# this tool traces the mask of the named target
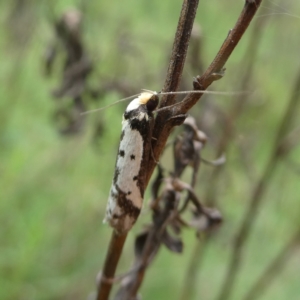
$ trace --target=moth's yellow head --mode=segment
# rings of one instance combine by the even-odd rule
[[[143,94],[142,92],[138,98],[139,100],[140,105],[141,104],[147,104],[147,103],[154,95],[158,95],[157,94],[156,92],[151,93],[149,92],[143,92]]]
[[[128,112],[137,108],[142,105],[145,105],[148,111],[151,112],[157,107],[158,103],[158,96],[157,92],[142,92],[138,97],[131,101],[126,110]]]

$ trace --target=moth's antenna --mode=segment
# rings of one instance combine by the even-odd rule
[[[196,93],[201,94],[205,94],[226,95],[237,95],[250,93],[246,91],[230,92],[222,92],[218,91],[200,90],[183,91],[169,92],[156,92],[151,90],[143,89],[141,90],[152,94],[165,95],[167,95],[176,94],[174,95],[181,94]],[[136,97],[140,95],[140,93],[115,101],[114,103],[113,103],[103,107],[96,109],[83,112],[80,114],[83,115],[101,111],[117,104],[121,102],[129,100]],[[157,112],[177,105],[180,103],[177,103],[170,106],[156,110],[155,112]]]
[[[147,92],[153,94],[164,95],[168,95],[175,94],[173,95],[182,94],[194,93],[199,94],[206,94],[225,95],[238,95],[250,93],[248,91],[244,91],[226,92],[217,91],[203,90],[193,90],[187,91],[163,92],[157,92],[150,90],[146,89],[142,89],[142,91]]]
[[[200,93],[207,94],[226,95],[226,96],[237,95],[247,94],[251,92],[245,91],[227,92],[212,91],[206,90],[194,90],[192,91],[187,91],[169,92],[160,92],[159,95],[179,94],[195,93],[202,94]],[[182,102],[178,102],[172,105],[157,109],[152,112],[156,112],[156,113],[164,110],[169,109],[178,105],[182,104]]]
[[[224,95],[230,95],[228,96],[234,95],[238,95],[250,93],[248,91],[244,91],[226,92],[217,91],[203,90],[192,90],[190,91],[185,91],[167,92],[160,92],[158,93],[159,95],[182,94],[194,93],[199,94],[207,94]]]
[[[140,95],[140,93],[135,95],[134,95],[118,100],[113,103],[103,107],[96,109],[83,112],[80,114],[83,115],[88,114],[104,110],[105,109],[113,106],[121,102],[129,100]]]

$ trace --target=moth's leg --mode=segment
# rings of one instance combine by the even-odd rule
[[[185,120],[186,119],[188,115],[186,114],[181,114],[179,115],[170,117],[167,121],[167,122],[171,122],[172,124],[172,126],[177,126],[182,125]]]

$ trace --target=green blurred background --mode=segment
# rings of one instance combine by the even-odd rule
[[[89,83],[95,88],[101,88],[102,83],[109,80],[125,83],[137,94],[141,88],[160,90],[163,84],[182,1],[134,0],[121,1],[29,0],[2,1],[0,3],[0,61],[0,125],[0,299],[86,299],[95,289],[95,277],[102,267],[111,231],[107,226],[102,224],[115,161],[121,127],[121,117],[125,104],[116,106],[103,112],[89,115],[80,133],[68,136],[59,134],[52,117],[57,105],[51,94],[61,79],[62,56],[55,66],[55,71],[51,79],[44,76],[43,56],[49,43],[55,38],[53,24],[68,8],[75,7],[83,11],[82,38],[94,67]],[[226,76],[211,87],[220,91],[240,90],[240,78],[247,61],[245,54],[254,23],[264,19],[251,82],[248,88],[251,92],[242,116],[234,122],[235,136],[226,154],[227,162],[216,186],[218,206],[224,217],[224,223],[211,243],[206,248],[199,273],[194,299],[214,299],[222,282],[234,235],[241,220],[253,189],[270,155],[275,135],[300,68],[299,52],[300,46],[300,4],[296,1],[265,1],[248,30],[226,65]],[[244,261],[232,299],[240,299],[276,254],[287,242],[300,223],[299,148],[295,147],[279,165],[268,187],[244,256]],[[173,254],[163,248],[147,273],[141,292],[144,299],[177,299],[181,291],[186,269],[195,244],[195,233],[187,230],[183,235],[185,249],[182,255]],[[239,15],[245,1],[200,1],[196,22],[201,28],[203,46],[201,56],[204,67],[208,66]],[[273,284],[261,298],[266,300],[299,299],[300,251],[295,250]],[[220,138],[220,123],[214,109],[207,117],[203,100],[191,113],[196,117],[200,116],[210,119],[204,125],[210,140],[202,155],[208,159],[215,159],[214,141]],[[132,262],[134,237],[149,219],[147,208],[128,238],[119,268],[119,273],[126,272]],[[113,90],[102,93],[96,102],[90,101],[89,109],[100,107],[126,96]],[[196,190],[201,197],[207,186],[211,167],[202,165]],[[226,111],[235,98],[219,96],[210,99],[219,110]],[[192,78],[196,75],[190,65],[183,72],[184,88],[191,88]],[[94,143],[94,125],[100,119],[103,125],[102,135]],[[291,128],[300,127],[296,117]]]

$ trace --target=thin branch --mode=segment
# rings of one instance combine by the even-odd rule
[[[235,238],[234,244],[224,282],[217,300],[225,300],[229,299],[234,286],[241,263],[245,245],[254,224],[258,210],[263,201],[263,196],[279,162],[285,157],[288,151],[282,151],[282,142],[287,134],[288,129],[297,112],[296,105],[299,104],[300,90],[300,70],[290,99],[290,100],[278,129],[273,148],[270,158],[260,179],[257,183],[250,200],[248,206],[245,216]]]
[[[201,77],[199,75],[194,81],[194,89],[199,90],[205,90],[212,82],[221,78],[224,74],[224,66],[233,51],[244,33],[255,14],[262,0],[256,0],[254,1],[246,1],[245,5],[235,26],[229,33],[215,58],[209,67]],[[154,155],[156,159],[159,157],[163,150],[169,135],[173,127],[182,123],[184,121],[179,117],[183,117],[195,104],[201,98],[202,94],[191,93],[187,95],[183,101],[171,110],[160,112],[156,119],[154,131],[154,138],[152,145]],[[181,74],[176,73],[180,69],[181,71],[185,57],[186,51],[182,53],[176,51],[181,50],[180,44],[174,43],[173,51],[171,59],[170,67],[167,74],[167,79],[164,87],[164,91],[175,91],[178,86]],[[186,26],[180,23],[179,24],[177,30],[179,30],[179,38],[183,35],[182,30],[187,30],[186,34],[190,37],[192,22],[190,18],[187,16],[179,20],[186,20]],[[174,104],[175,100],[175,95],[168,95],[163,98],[161,102],[161,107],[165,107]],[[186,7],[185,0],[183,11],[186,12],[190,12],[190,17],[194,17],[196,7],[199,1],[191,1],[191,7]],[[147,182],[148,182],[156,165],[154,160],[149,161],[147,176]],[[168,77],[173,75],[176,78]],[[174,66],[178,64],[180,68]]]
[[[176,33],[171,56],[169,65],[163,90],[164,92],[175,91],[178,89],[180,82],[185,61],[189,44],[191,34],[197,10],[199,0],[184,0],[181,11]],[[161,107],[169,106],[175,102],[176,95],[165,95],[161,100]]]
[[[169,65],[163,90],[164,92],[175,91],[178,89],[185,61],[190,38],[197,10],[199,0],[184,0],[178,24]],[[165,110],[158,114],[155,121],[155,125],[153,135],[154,139],[153,140],[152,147],[155,158],[159,158],[164,148],[169,135],[173,127],[180,124],[184,121],[184,118],[178,119],[176,124],[176,118],[172,119],[175,115],[169,110]],[[176,95],[166,95],[162,97],[160,107],[165,107],[174,104]],[[148,183],[156,165],[155,160],[150,160],[149,162],[146,182]]]
[[[194,293],[197,280],[198,271],[206,248],[211,240],[212,234],[206,234],[203,239],[195,241],[193,253],[190,259],[190,262],[185,274],[185,278],[181,294],[180,299],[191,299]],[[263,32],[262,26],[265,22],[266,18],[256,20],[251,35],[245,56],[242,61],[246,61],[245,68],[241,71],[243,72],[240,90],[247,90],[253,73],[253,69],[260,38]],[[248,97],[246,95],[242,95],[236,99],[230,110],[228,120],[225,125],[216,149],[216,155],[219,156],[225,153],[234,135],[234,130],[233,123],[241,113]],[[207,187],[205,195],[205,203],[213,207],[215,204],[216,183],[223,169],[221,166],[212,170],[209,181],[210,183]]]
[[[211,64],[202,76],[197,76],[196,80],[199,86],[198,90],[205,90],[215,81],[221,79],[224,75],[225,70],[224,67],[231,54],[235,48],[248,27],[256,12],[260,5],[262,0],[257,0],[253,1],[246,1],[245,5],[233,29],[229,31],[228,35],[220,49],[215,58]],[[199,99],[203,95],[199,95],[191,93],[185,97],[181,105],[178,105],[174,114],[183,114],[187,112]]]
[[[202,258],[204,257],[204,253],[210,240],[209,238],[208,240],[208,235],[205,233],[201,239],[197,239],[192,253],[188,268],[187,267],[188,272],[185,272],[185,275],[183,279],[183,288],[179,299],[182,300],[194,299],[194,297],[196,286],[198,272],[201,266],[202,261],[203,262]]]
[[[107,254],[99,285],[98,287],[97,300],[107,300],[109,296],[112,286],[115,273],[117,266],[127,235],[127,234],[120,235],[113,230],[110,243]]]
[[[250,289],[246,295],[242,300],[253,300],[259,298],[263,293],[270,285],[278,275],[279,275],[288,259],[290,259],[292,252],[299,248],[298,247],[300,242],[300,228],[298,228],[296,232],[288,242],[278,254],[271,262]]]
[[[259,45],[263,32],[262,27],[266,22],[267,18],[256,19],[253,27],[247,48],[247,50],[241,62],[245,62],[243,70],[242,70],[240,90],[247,90],[249,87],[252,78]],[[233,124],[237,121],[237,119],[241,114],[246,103],[248,99],[249,93],[244,95],[238,96],[230,109],[229,115],[227,118],[227,122],[225,122],[221,136],[216,148],[216,155],[219,156],[226,152],[233,138],[235,133],[235,129]],[[220,167],[221,168],[214,168],[211,173],[209,181],[210,183],[207,187],[205,198],[205,202],[210,205],[214,205],[215,203],[216,183],[221,173],[224,168]]]

